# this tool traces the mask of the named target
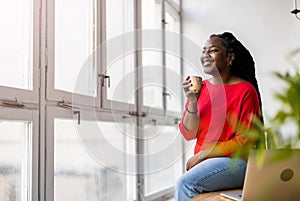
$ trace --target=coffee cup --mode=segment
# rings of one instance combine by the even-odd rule
[[[202,78],[198,76],[190,76],[191,83],[192,85],[190,89],[191,90],[195,91],[193,92],[195,93],[199,93],[202,86]]]

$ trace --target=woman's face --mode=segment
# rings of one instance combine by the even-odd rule
[[[228,70],[229,72],[229,56],[227,52],[227,50],[222,44],[222,39],[216,36],[213,36],[208,40],[203,48],[202,54],[200,58],[205,73],[213,75],[217,73],[221,74],[224,70]]]

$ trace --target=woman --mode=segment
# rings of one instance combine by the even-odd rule
[[[187,99],[185,110],[181,121],[179,125],[180,131],[186,140],[197,139],[194,151],[194,156],[187,161],[186,168],[187,172],[180,177],[175,187],[175,200],[180,201],[187,201],[201,193],[226,189],[241,188],[243,185],[247,161],[247,156],[236,158],[231,157],[243,147],[251,148],[255,145],[255,140],[248,137],[247,132],[254,127],[253,119],[255,115],[261,119],[261,104],[260,95],[255,74],[254,61],[248,50],[230,33],[226,32],[218,35],[211,35],[205,45],[200,59],[205,73],[211,75],[211,79],[203,81],[200,92],[194,93],[191,82],[190,77],[187,77],[183,84],[183,88]]]

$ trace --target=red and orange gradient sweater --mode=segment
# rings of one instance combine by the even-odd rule
[[[247,136],[247,132],[254,126],[253,121],[254,116],[260,118],[260,107],[257,93],[254,87],[248,82],[241,82],[236,84],[226,85],[219,85],[211,84],[209,81],[205,80],[199,96],[197,106],[198,110],[198,114],[200,117],[198,128],[194,130],[187,130],[181,121],[179,125],[180,132],[186,140],[193,140],[196,133],[196,144],[194,150],[194,154],[196,154],[200,151],[212,145],[219,145],[227,156],[231,156],[231,155],[249,142],[249,138]],[[185,110],[182,119],[183,119],[186,114]],[[187,100],[186,107],[189,103]]]

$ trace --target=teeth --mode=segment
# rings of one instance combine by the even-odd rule
[[[203,66],[206,66],[211,64],[212,63],[208,61],[204,61],[203,64]]]

